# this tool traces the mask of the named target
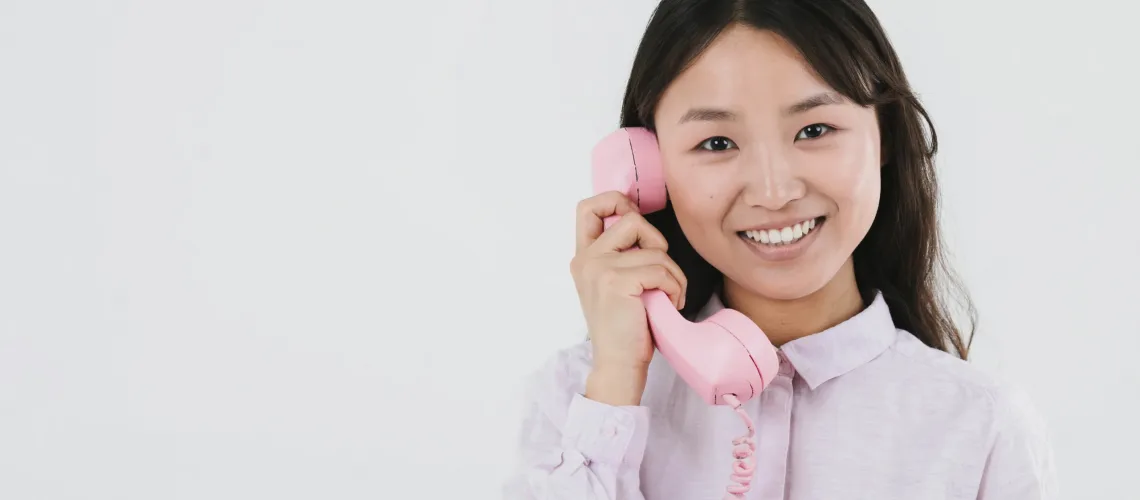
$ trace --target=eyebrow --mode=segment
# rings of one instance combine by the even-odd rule
[[[682,124],[692,121],[735,121],[737,117],[736,113],[727,110],[715,108],[694,108],[687,111],[677,123]]]
[[[784,114],[785,116],[803,113],[820,106],[841,104],[845,101],[840,95],[834,92],[824,92],[810,97],[792,105],[785,109]]]
[[[820,106],[841,104],[845,101],[840,95],[833,92],[824,92],[807,98],[785,108],[783,115],[788,116],[803,113]],[[735,112],[718,108],[691,108],[681,118],[677,124],[683,124],[690,121],[734,121],[739,117]]]

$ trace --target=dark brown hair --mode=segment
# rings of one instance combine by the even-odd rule
[[[875,15],[862,0],[664,0],[658,5],[646,29],[634,61],[622,107],[621,126],[654,129],[653,112],[667,87],[723,30],[737,23],[772,32],[789,41],[828,85],[857,104],[876,108],[882,141],[881,197],[875,221],[853,254],[856,279],[865,303],[879,291],[889,305],[895,326],[910,332],[927,345],[967,359],[970,342],[955,325],[947,302],[956,294],[968,317],[972,341],[976,313],[965,290],[945,263],[938,221],[938,188],[933,160],[937,150],[937,136],[929,116],[912,91],[897,56]],[[686,308],[681,312],[691,319],[722,283],[722,275],[696,252],[682,233],[671,206],[646,217],[668,238],[670,255],[682,268],[689,282]]]

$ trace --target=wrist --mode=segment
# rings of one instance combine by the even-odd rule
[[[586,385],[585,397],[612,406],[636,406],[640,405],[647,378],[648,364],[611,364],[599,363],[594,366],[587,378]]]

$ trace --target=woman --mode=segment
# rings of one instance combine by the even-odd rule
[[[558,353],[539,375],[522,435],[522,465],[508,485],[509,498],[642,499],[752,498],[757,499],[1040,499],[1056,497],[1051,452],[1042,426],[1029,404],[966,363],[969,343],[953,322],[942,292],[935,170],[936,135],[876,17],[861,0],[664,0],[653,15],[635,59],[622,110],[622,127],[647,127],[658,136],[669,196],[667,209],[641,217],[630,200],[613,191],[588,198],[578,206],[576,254],[571,266],[589,331],[589,341]],[[780,376],[742,408],[755,422],[754,479],[749,487],[724,489],[733,466],[732,441],[743,429],[732,410],[703,403],[654,350],[639,295],[650,288],[664,290],[687,318],[699,320],[727,306],[750,317],[779,349]],[[617,214],[623,220],[603,233],[603,218]]]

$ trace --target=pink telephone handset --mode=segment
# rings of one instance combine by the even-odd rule
[[[754,449],[754,428],[750,419],[739,405],[760,393],[778,372],[779,364],[776,350],[767,337],[749,318],[727,307],[698,323],[691,322],[682,316],[665,293],[659,290],[650,290],[641,295],[655,345],[680,377],[706,402],[713,405],[730,405],[743,418],[749,434],[734,441],[734,465],[732,479],[739,484],[728,487],[726,498],[739,498],[749,489],[754,465],[750,457]],[[643,215],[666,207],[666,188],[658,144],[655,135],[645,128],[622,128],[601,140],[592,151],[592,176],[594,192],[620,191],[635,202]],[[608,229],[619,217],[612,216],[605,219],[604,227]]]

